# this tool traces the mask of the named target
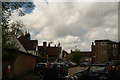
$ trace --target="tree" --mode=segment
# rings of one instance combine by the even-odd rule
[[[80,51],[78,50],[73,51],[69,56],[69,59],[74,62],[78,64],[79,64],[80,61],[82,56],[80,55]]]
[[[20,35],[22,34],[23,33],[22,28],[23,27],[25,26],[20,22],[16,21],[17,22],[14,22],[9,25],[9,29],[3,28],[2,33],[3,31],[2,36],[2,46],[3,48],[7,48],[18,49],[19,47],[18,48],[16,44],[9,41],[11,37],[15,37],[14,36],[16,37]],[[21,33],[21,34],[20,34],[20,33]]]
[[[22,27],[24,27],[24,24],[20,21],[18,21],[10,23],[8,22],[11,21],[10,17],[13,12],[13,10],[16,10],[16,8],[19,12],[19,16],[23,16],[26,14],[20,9],[18,9],[23,7],[23,6],[27,8],[29,8],[33,7],[33,3],[31,2],[3,2],[2,5],[2,23],[1,21],[2,29],[2,44],[3,48],[5,48],[9,46],[6,44],[10,37],[13,36],[18,36],[18,33],[22,32]]]
[[[12,55],[14,59],[14,56],[15,58],[14,54],[8,55],[11,53],[6,52],[4,49],[8,48],[13,49],[18,49],[18,48],[15,44],[15,43],[10,42],[9,44],[8,42],[12,35],[13,36],[18,36],[19,34],[18,33],[22,32],[22,27],[24,27],[24,24],[20,21],[18,21],[10,23],[11,20],[10,17],[13,12],[13,10],[19,10],[19,16],[24,16],[25,14],[22,10],[18,9],[23,7],[23,6],[27,8],[29,8],[33,7],[33,3],[31,2],[2,2],[2,21],[0,23],[2,26],[2,57],[5,58],[9,58],[10,55],[12,59]]]

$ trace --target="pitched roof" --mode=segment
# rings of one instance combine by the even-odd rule
[[[18,48],[19,46],[19,51],[21,51],[26,52],[25,48],[23,46],[17,38],[16,36],[11,36],[8,42],[9,43],[10,42],[14,43]]]
[[[21,51],[14,49],[5,48],[4,51],[9,52],[15,53],[18,54],[28,55],[29,56],[38,57],[38,56],[26,53],[26,52]]]
[[[68,55],[68,52],[64,50],[63,49],[62,53]]]
[[[38,41],[36,40],[30,40],[26,43],[25,48],[28,50],[32,50],[36,49],[36,47],[38,43]]]
[[[24,36],[20,36],[18,39],[23,46],[26,50],[34,50],[35,49],[37,44],[38,44],[38,40],[28,40],[28,38]]]

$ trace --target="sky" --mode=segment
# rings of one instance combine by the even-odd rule
[[[43,41],[52,42],[53,42],[52,45],[56,45],[59,43],[61,43],[62,48],[67,51],[70,52],[70,50],[80,49],[82,51],[90,51],[91,49],[91,45],[94,40],[108,39],[114,41],[118,41],[118,3],[116,2],[47,2],[49,3],[43,2],[35,2],[34,0],[34,3],[35,7],[30,10],[23,8],[20,9],[27,13],[26,14],[25,16],[21,17],[17,16],[18,12],[16,11],[15,10],[11,17],[11,18],[13,21],[20,20],[25,24],[24,30],[29,30],[31,37],[33,40],[36,39],[38,40],[40,46],[42,46]]]

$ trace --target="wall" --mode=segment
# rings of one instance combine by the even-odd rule
[[[116,43],[112,43],[110,44],[109,45],[109,56],[108,54],[109,58],[108,56],[109,61],[115,61],[119,60],[119,54],[118,49],[119,51],[119,45],[117,43],[115,47],[114,44]],[[115,54],[115,55],[114,56],[114,54]]]
[[[96,42],[95,45],[95,53],[96,59],[95,57],[95,62],[99,62],[97,63],[101,62],[105,62],[104,61],[108,60],[108,52],[107,43],[106,41],[106,45],[102,46],[101,43],[102,42]],[[106,53],[101,53],[101,51],[104,51],[102,50],[106,50]]]
[[[15,77],[25,75],[25,74],[30,72],[33,71],[37,61],[37,56],[32,55],[27,53],[22,53],[24,52],[17,51],[16,54],[18,54],[16,60],[11,62],[7,61],[2,61],[2,71],[3,77],[6,76],[7,76],[7,69],[8,65],[11,65],[12,69],[12,71],[10,75],[12,76],[10,77]]]
[[[7,72],[8,65],[11,65],[13,69],[13,66],[14,62],[12,61],[13,62],[9,61],[2,61],[2,78],[3,78],[7,77],[8,73]]]
[[[17,75],[23,75],[31,71],[33,71],[34,68],[36,63],[36,57],[31,56],[27,55],[19,54],[14,64],[14,73],[12,73],[16,76]]]

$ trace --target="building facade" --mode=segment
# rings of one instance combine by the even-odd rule
[[[119,43],[117,42],[112,41],[108,40],[95,40],[95,41],[92,45],[92,51],[94,55],[95,62],[98,63],[104,62],[107,61],[118,61],[119,59]]]
[[[80,51],[81,57],[82,55],[81,62],[87,62],[91,63],[92,61],[92,59],[93,55],[91,51]]]
[[[51,62],[54,61],[59,58],[60,54],[61,55],[62,48],[59,43],[57,46],[51,46],[49,42],[48,46],[47,47],[47,42],[43,42],[43,46],[38,46],[38,54],[43,56],[47,56],[45,57],[49,59],[47,60]]]
[[[81,62],[87,62],[91,63],[92,61],[92,57],[94,56],[92,52],[93,51],[78,51],[81,57],[80,63]],[[75,53],[76,51],[71,50],[71,54]]]
[[[25,33],[25,35],[21,35],[18,39],[27,52],[28,53],[33,55],[37,55],[38,57],[38,40],[31,40],[30,37],[30,33]]]

